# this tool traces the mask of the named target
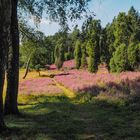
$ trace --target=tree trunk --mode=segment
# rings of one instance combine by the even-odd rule
[[[3,93],[4,79],[5,75],[4,70],[5,63],[4,65],[5,62],[4,61],[5,57],[4,59],[5,53],[4,52],[4,48],[2,44],[2,30],[1,26],[2,28],[1,23],[0,21],[0,131],[4,128],[5,124],[4,126],[3,113]]]
[[[0,0],[0,132],[6,128],[3,118],[3,91],[5,75],[5,70],[8,53],[8,49],[11,44],[10,26],[11,24],[11,0]]]
[[[3,57],[3,52],[1,46],[1,38],[0,40],[0,132],[4,127],[5,129],[5,126],[3,118],[3,93],[4,79],[5,75],[4,70],[4,62],[2,62],[3,60],[2,55]],[[1,37],[1,31],[0,33],[0,39]]]
[[[25,79],[29,71],[29,67],[31,58],[30,56],[26,64],[26,68],[25,75],[24,74],[23,79]]]
[[[7,72],[7,87],[5,103],[5,107],[4,111],[6,115],[9,114],[19,114],[17,99],[18,95],[18,91],[19,77],[19,37],[18,24],[17,7],[18,0],[12,0],[12,8],[11,25],[11,31],[12,45],[9,49],[8,57]]]
[[[1,13],[3,12],[2,7],[2,5],[1,0],[0,1],[0,132],[3,128],[3,123],[4,125],[3,116],[3,95],[2,97],[3,92],[4,78],[4,68],[3,70],[4,64],[3,65],[4,61],[3,63],[4,57],[4,49],[2,45],[2,19],[1,15],[2,17]]]

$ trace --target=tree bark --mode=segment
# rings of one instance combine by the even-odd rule
[[[0,132],[6,128],[3,118],[3,91],[5,75],[6,61],[7,61],[8,51],[9,46],[11,46],[11,37],[10,33],[11,27],[10,28],[11,22],[11,0],[0,0]]]
[[[4,111],[6,115],[11,114],[19,114],[17,99],[18,95],[18,91],[19,77],[19,36],[18,23],[17,8],[18,0],[12,0],[12,8],[11,25],[11,34],[12,44],[10,48],[9,49],[8,57],[7,70],[7,89],[6,93],[5,106]]]
[[[5,57],[4,59],[5,52],[4,54],[4,48],[2,44],[2,31],[1,27],[2,27],[0,23],[0,131],[4,128],[5,124],[4,125],[3,114],[3,93],[4,79],[5,75],[4,70],[5,63],[4,65],[5,62],[4,61]]]
[[[3,53],[1,45],[1,38],[0,40],[0,131],[5,128],[5,126],[3,118],[3,93],[4,79],[5,76],[4,71],[4,67],[3,56],[2,58],[3,54]],[[0,31],[0,39],[1,37],[1,29]]]

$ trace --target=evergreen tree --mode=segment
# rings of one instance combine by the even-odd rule
[[[114,61],[114,57],[113,56],[110,60],[110,63],[109,64],[111,72],[116,72],[117,70],[116,71],[116,66]],[[113,54],[114,56],[114,53]]]
[[[82,27],[83,33],[87,34],[86,35],[86,40],[88,41],[87,45],[86,49],[87,47],[87,52],[89,57],[88,68],[90,72],[96,72],[97,70],[98,64],[100,61],[100,49],[101,45],[100,47],[101,43],[101,27],[100,20],[94,20],[92,19],[94,18],[90,17],[86,20],[88,21],[85,21]]]
[[[64,47],[63,42],[64,44],[62,37],[58,42],[58,44],[55,49],[55,64],[58,69],[62,68],[64,60]]]
[[[100,51],[99,49],[100,57],[100,63],[104,63],[108,64],[109,59],[110,61],[110,57],[109,54],[110,56],[109,51],[106,41],[107,39],[107,34],[106,36],[107,32],[106,34],[106,29],[102,29],[101,31],[99,43],[99,47]]]
[[[88,60],[88,70],[91,72],[96,72],[98,68],[97,52],[96,49],[96,44],[94,43],[90,40],[89,42],[88,40],[87,46],[89,59]]]
[[[81,59],[82,55],[81,44],[79,40],[76,41],[75,49],[75,53],[74,51],[75,56],[76,68],[79,69],[81,65]]]
[[[82,69],[83,68],[86,68],[87,64],[86,53],[86,43],[83,43],[82,48],[81,47],[82,51],[81,64]]]
[[[124,44],[123,43],[127,45],[129,44],[129,40],[131,32],[129,31],[128,24],[129,21],[128,21],[126,13],[122,12],[123,13],[119,13],[119,14],[115,20],[114,23],[114,33],[115,39],[114,46],[116,49],[119,45],[120,47],[120,44]]]
[[[139,49],[139,44],[131,43],[128,47],[127,51],[129,66],[130,66],[130,70],[134,70],[138,67],[140,62],[139,56],[140,52]]]
[[[131,30],[131,35],[129,41],[129,43],[134,43],[132,42],[140,41],[140,23],[139,25],[140,21],[140,18],[139,13],[135,10],[133,6],[132,6],[128,12],[127,19],[128,17],[129,25],[128,23],[129,27],[130,32]]]
[[[115,60],[113,61],[114,58],[112,58],[113,52],[115,52],[117,49],[121,44],[125,44],[128,48],[127,53],[128,57],[126,58],[129,59],[130,63],[128,62],[129,67],[127,66],[126,70],[132,70],[136,69],[136,68],[138,64],[136,64],[138,53],[136,53],[138,49],[136,49],[137,47],[135,46],[138,46],[133,44],[138,44],[138,43],[140,40],[140,18],[139,13],[133,8],[135,7],[131,7],[127,14],[123,12],[118,15],[116,19],[115,17],[111,25],[107,25],[106,28],[106,36],[107,34],[106,44],[108,47],[110,60],[110,64],[111,66],[111,62],[114,67],[113,63]],[[134,63],[135,61],[135,65]],[[134,56],[135,55],[137,56]]]
[[[106,61],[107,65],[109,66],[110,59],[112,58],[113,53],[115,50],[114,45],[115,37],[113,31],[114,33],[114,22],[111,23],[113,24],[107,24],[107,26],[105,28],[105,37],[103,37],[107,39],[105,39],[105,43],[106,51],[109,53],[105,53],[105,56],[107,60]]]
[[[128,70],[128,66],[127,53],[127,46],[125,44],[121,44],[116,50],[113,55],[113,57],[110,62],[110,68],[112,72],[120,72]]]

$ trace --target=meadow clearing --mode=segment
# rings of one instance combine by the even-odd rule
[[[140,100],[139,96],[140,90],[140,72],[125,72],[118,74],[111,74],[106,71],[101,70],[96,74],[92,74],[85,70],[76,70],[74,69],[70,70],[58,71],[54,69],[47,71],[41,71],[41,77],[39,77],[37,72],[33,71],[29,73],[26,79],[22,79],[24,74],[24,70],[20,70],[20,78],[19,93],[18,102],[20,111],[22,115],[17,117],[13,116],[7,116],[6,119],[7,125],[11,130],[6,132],[1,135],[1,139],[12,140],[81,140],[123,140],[139,140],[140,136],[139,132],[140,130]]]
[[[128,0],[126,2],[109,0],[105,2],[101,0],[97,1],[89,0],[0,0],[0,140],[140,140],[140,47],[140,13],[139,2]]]

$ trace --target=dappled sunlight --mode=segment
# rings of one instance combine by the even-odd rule
[[[54,77],[56,81],[60,83],[64,86],[75,92],[88,92],[92,92],[93,87],[99,86],[100,87],[108,87],[108,84],[112,83],[117,84],[121,84],[121,82],[125,82],[130,81],[131,84],[131,81],[134,81],[140,78],[140,72],[126,72],[118,74],[113,74],[109,73],[105,74],[92,74],[86,71],[82,70],[71,70],[70,72],[69,70],[69,75],[56,76]],[[85,90],[88,89],[90,89],[89,90]],[[91,89],[91,91],[90,90]]]
[[[32,79],[21,82],[19,86],[19,92],[22,94],[51,94],[62,93],[63,91],[58,88],[57,87],[53,80],[50,78],[34,78],[36,79]]]
[[[140,48],[140,13],[132,6],[139,5],[138,2],[131,3],[129,2],[118,2],[113,8],[113,12],[110,8],[113,3],[109,2],[98,2],[90,0],[12,0],[0,0],[0,140],[140,140]],[[47,29],[45,25],[49,26],[49,22],[55,22],[50,30],[55,29],[54,25],[59,24],[60,29],[53,35],[47,35],[45,30]],[[106,23],[104,15],[100,15],[96,10],[97,9],[103,13],[110,12],[108,19],[111,23]],[[114,9],[119,14],[115,15]],[[127,6],[131,6],[129,10]]]
[[[74,94],[85,93],[90,93],[94,95],[99,94],[105,94],[113,96],[113,95],[124,96],[132,94],[139,93],[140,89],[139,87],[140,85],[139,81],[140,77],[140,72],[124,72],[119,74],[103,73],[99,73],[95,74],[90,73],[86,70],[68,70],[67,72],[63,71],[59,71],[57,70],[53,71],[49,70],[50,71],[42,71],[40,72],[42,76],[39,77],[37,72],[34,71],[29,73],[27,79],[20,79],[19,89],[19,93],[22,94],[32,94],[30,95],[41,94],[51,95],[60,94],[64,94],[70,97],[74,97],[76,95]],[[20,73],[20,77],[22,77],[24,71],[22,70]]]
[[[69,70],[67,75],[64,71],[58,71],[41,71],[42,75],[54,74],[54,77],[47,76],[39,77],[37,72],[29,72],[27,79],[20,79],[20,84],[19,89],[20,93],[18,97],[18,105],[22,116],[17,117],[13,116],[7,116],[6,119],[7,125],[11,128],[10,133],[7,131],[0,136],[4,137],[16,139],[20,136],[21,139],[26,139],[28,134],[29,134],[28,138],[31,139],[46,139],[50,140],[59,139],[65,139],[69,140],[73,139],[77,140],[82,139],[106,139],[110,140],[115,139],[119,139],[123,138],[128,139],[132,137],[136,139],[140,137],[138,131],[140,131],[140,116],[139,112],[140,106],[140,100],[139,96],[140,90],[140,72],[128,72],[117,74],[104,73],[92,74],[84,70]],[[24,72],[23,70],[19,73],[21,78]],[[75,89],[73,85],[76,87]]]
[[[27,75],[26,79],[23,79],[23,77],[25,74],[25,69],[21,69],[20,72],[19,77],[19,81],[23,81],[29,79],[38,78],[39,76],[38,72],[34,71],[29,71],[28,75]]]
[[[6,117],[7,125],[11,127],[11,132],[7,138],[14,138],[14,136],[20,136],[20,138],[26,138],[26,135],[31,134],[27,137],[30,138],[34,137],[36,140],[40,135],[40,138],[45,139],[70,139],[68,140],[75,139],[110,139],[108,140],[117,139],[121,139],[123,136],[125,139],[133,137],[133,138],[138,139],[139,135],[140,127],[140,121],[139,112],[133,112],[134,107],[131,102],[120,100],[112,101],[109,97],[105,99],[98,99],[92,95],[88,94],[83,94],[71,99],[65,96],[35,96],[27,95],[24,98],[20,95],[23,99],[19,103],[20,110],[24,115],[20,117],[11,117],[13,116]],[[139,99],[134,103],[139,105]],[[8,135],[5,132],[3,135],[4,136]],[[18,130],[18,133],[13,130]]]

